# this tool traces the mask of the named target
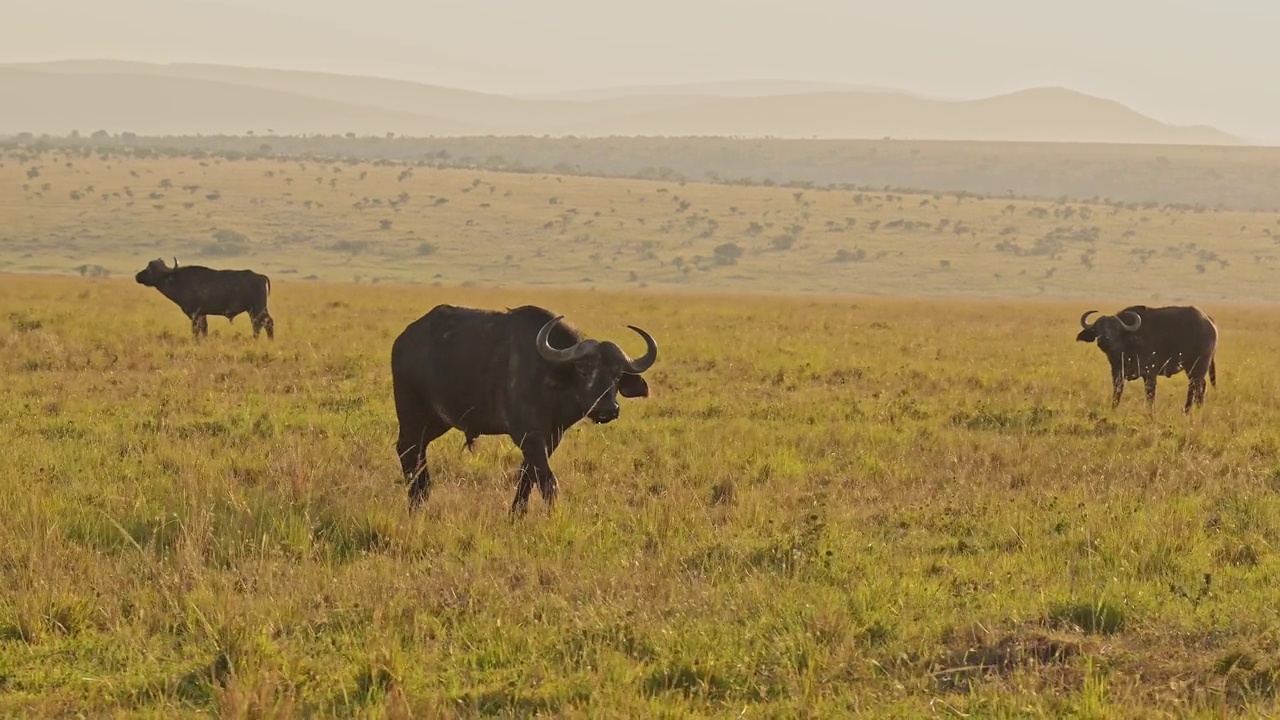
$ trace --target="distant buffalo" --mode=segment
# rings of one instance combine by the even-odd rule
[[[266,307],[271,286],[268,276],[248,270],[217,270],[202,266],[180,266],[174,257],[174,265],[171,269],[160,259],[153,260],[134,277],[139,284],[155,288],[180,307],[183,312],[192,322],[192,331],[195,336],[208,336],[207,315],[224,316],[231,320],[241,313],[248,313],[252,323],[253,336],[257,338],[260,331],[265,329],[268,339],[274,339],[274,323]]]
[[[1085,312],[1080,319],[1082,329],[1076,339],[1083,342],[1095,342],[1107,356],[1111,367],[1113,382],[1112,408],[1120,402],[1125,382],[1141,378],[1144,382],[1148,407],[1154,406],[1157,376],[1170,377],[1184,371],[1190,380],[1183,413],[1190,412],[1193,402],[1202,406],[1206,390],[1205,376],[1216,387],[1215,355],[1218,333],[1213,320],[1195,306],[1174,306],[1154,308],[1137,305],[1125,308],[1115,315],[1103,315],[1090,324],[1086,319],[1097,310]]]
[[[652,367],[657,358],[657,343],[644,329],[628,326],[646,341],[646,354],[633,360],[613,342],[588,339],[544,308],[525,306],[501,312],[440,304],[406,327],[392,344],[391,363],[394,399],[399,425],[397,449],[409,489],[410,508],[416,508],[430,496],[430,478],[427,466],[427,445],[453,427],[464,433],[467,447],[481,435],[508,435],[523,453],[511,512],[524,513],[535,481],[548,507],[553,506],[558,482],[548,462],[568,429],[585,417],[597,423],[609,423],[621,415],[617,397],[647,397],[650,389],[641,375]]]

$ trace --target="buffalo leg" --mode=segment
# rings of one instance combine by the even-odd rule
[[[550,469],[549,460],[556,450],[562,437],[559,433],[553,433],[546,443],[546,453],[547,464],[544,472],[538,476],[538,486],[540,494],[549,505],[553,503],[558,493],[558,484],[554,472]]]
[[[549,456],[554,450],[556,442],[549,442],[543,438],[526,437],[522,439],[513,438],[523,453],[523,460],[518,469],[518,484],[511,508],[512,514],[524,514],[527,510],[528,501],[535,481],[542,497],[549,507],[553,507],[557,492],[557,481],[549,465]]]
[[[264,310],[252,318],[253,337],[257,338],[261,330],[265,330],[267,335],[268,339],[274,339],[274,324],[273,320],[267,311]]]
[[[1156,381],[1157,379],[1155,375],[1151,375],[1143,378],[1144,382],[1145,395],[1147,404],[1149,410],[1153,408],[1156,394]]]
[[[561,441],[562,435],[554,432],[547,442],[547,455],[548,459],[553,455]]]
[[[397,448],[404,476],[409,485],[409,504],[412,511],[428,500],[431,483],[427,462],[427,445],[448,430],[448,426],[416,397],[408,397],[406,393],[398,393],[394,396],[399,425]]]
[[[1113,376],[1113,385],[1112,408],[1113,410],[1119,405],[1124,389],[1125,380],[1123,375],[1117,374]]]
[[[198,313],[191,316],[192,322],[192,332],[194,337],[207,336],[207,329],[208,325],[207,320],[207,316],[200,313]]]
[[[1192,408],[1193,403],[1202,407],[1206,391],[1206,382],[1204,377],[1197,378],[1193,377],[1189,380],[1188,392],[1183,413],[1189,413]]]

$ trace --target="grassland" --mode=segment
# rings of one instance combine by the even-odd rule
[[[198,715],[522,716],[538,710],[578,717],[702,715],[983,716],[1259,716],[1276,711],[1279,664],[1280,431],[1276,431],[1280,313],[1241,305],[1209,306],[1224,330],[1218,387],[1190,419],[1179,414],[1185,379],[1163,381],[1153,415],[1135,390],[1111,413],[1104,360],[1095,348],[1074,342],[1078,304],[1040,301],[697,297],[654,292],[279,283],[272,297],[278,340],[252,342],[246,323],[212,322],[208,340],[194,342],[176,308],[130,280],[8,275],[0,281],[0,447],[6,448],[0,511],[0,715]],[[424,513],[409,515],[397,467],[387,359],[391,339],[408,322],[439,301],[494,307],[532,301],[565,313],[588,332],[632,345],[625,323],[644,325],[662,344],[648,399],[627,402],[617,424],[575,428],[553,460],[563,484],[559,506],[513,522],[506,516],[518,454],[504,438],[481,439],[473,456],[455,431],[440,439],[432,459],[438,484]]]
[[[977,198],[967,194],[870,192],[617,179],[422,167],[386,162],[320,162],[285,158],[143,157],[108,152],[11,149],[0,158],[0,271],[131,275],[156,256],[221,267],[252,267],[282,282],[309,280],[503,286],[565,286],[703,291],[958,296],[1048,297],[1153,302],[1280,299],[1273,277],[1280,263],[1280,213],[1214,210],[1202,206]]]
[[[144,156],[11,148],[0,166],[0,528],[0,715],[309,716],[803,716],[1269,716],[1280,710],[1280,554],[1279,313],[1272,307],[1280,215],[1179,205],[1066,202],[616,179],[302,159]],[[496,307],[534,302],[563,313],[585,330],[638,352],[628,322],[650,330],[662,347],[647,400],[625,401],[620,422],[575,428],[553,459],[562,493],[553,514],[534,501],[524,520],[507,517],[518,454],[504,438],[482,438],[471,455],[454,432],[433,445],[434,492],[424,512],[410,515],[395,456],[388,358],[393,336],[437,302]],[[1137,384],[1113,413],[1104,358],[1074,338],[1082,310],[1163,301],[1196,302],[1222,327],[1218,385],[1192,417],[1180,414],[1186,379],[1161,380],[1155,413],[1147,413]],[[209,339],[194,342],[178,309],[129,277],[151,258],[177,256],[182,263],[255,268],[272,275],[277,341],[250,340],[248,322],[211,321]]]
[[[0,145],[115,152],[153,152],[165,155],[218,154],[228,157],[281,156],[420,163],[443,167],[704,182],[858,188],[878,191],[914,188],[992,196],[1173,204],[1240,210],[1280,210],[1280,148],[1138,144],[950,141],[895,139],[859,140],[699,137],[441,137],[437,138],[340,135],[319,136],[259,135],[142,136],[96,132],[92,136],[12,138]]]

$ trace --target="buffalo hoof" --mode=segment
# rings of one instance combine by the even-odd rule
[[[428,483],[421,483],[417,480],[411,487],[408,494],[409,507],[411,511],[415,511],[419,509],[426,503],[429,498],[430,492],[430,487]]]

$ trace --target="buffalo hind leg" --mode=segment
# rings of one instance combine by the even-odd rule
[[[1206,390],[1206,382],[1204,377],[1191,377],[1189,383],[1187,396],[1183,411],[1185,415],[1191,411],[1193,404],[1203,406]]]
[[[429,498],[431,482],[427,461],[427,448],[429,443],[444,434],[449,428],[448,424],[431,412],[427,406],[416,398],[407,398],[398,392],[395,399],[399,426],[397,450],[405,479],[409,486],[408,494],[410,510],[418,509]]]
[[[558,438],[549,442],[543,438],[526,437],[522,439],[513,438],[523,453],[523,459],[517,471],[518,480],[516,493],[511,506],[511,514],[525,514],[533,486],[537,484],[540,493],[549,509],[553,507],[558,490],[558,484],[555,476],[549,465],[549,458],[558,444]]]
[[[265,309],[260,313],[253,316],[252,321],[253,338],[257,338],[261,330],[265,330],[268,339],[274,340],[274,324],[273,320],[267,311]]]

